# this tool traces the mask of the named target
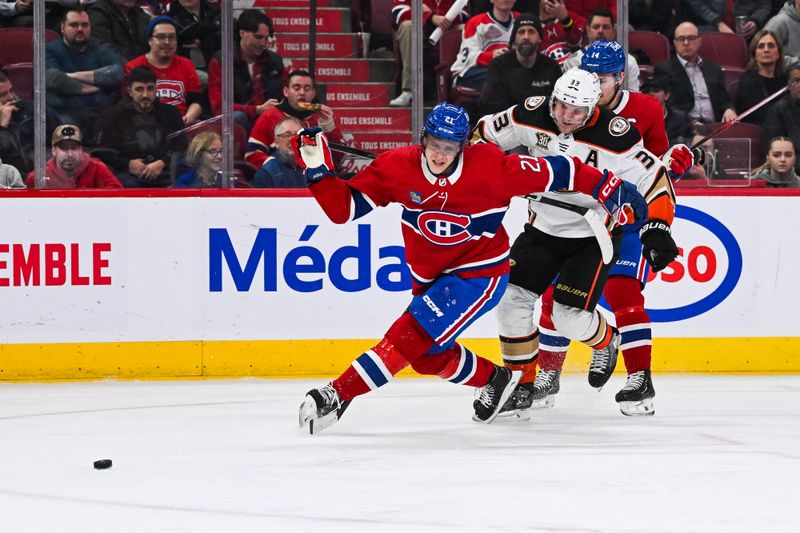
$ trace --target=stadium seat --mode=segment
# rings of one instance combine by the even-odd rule
[[[18,63],[33,63],[33,37],[34,33],[32,28],[0,28],[0,58],[0,67]],[[50,42],[62,38],[58,33],[48,29],[45,32],[45,43]]]
[[[670,43],[666,36],[656,32],[644,31],[630,31],[628,34],[628,46],[629,50],[639,49],[647,55],[650,60],[650,65],[658,65],[670,59]]]
[[[452,75],[450,69],[455,61],[461,46],[461,30],[450,30],[443,33],[439,45],[439,63],[435,68],[437,101],[447,101],[462,106],[474,106],[480,98],[481,91],[467,87],[452,87]]]
[[[644,85],[646,82],[652,78],[654,71],[654,67],[651,65],[639,65],[639,78],[640,86]]]
[[[742,68],[730,66],[721,66],[725,79],[725,85],[728,92],[732,98],[735,98],[736,89],[738,86],[739,80],[744,70]]]
[[[29,101],[33,99],[33,64],[29,62],[27,63],[17,63],[6,65],[4,69],[12,85],[13,90],[19,99]]]
[[[699,56],[704,60],[710,61],[726,67],[736,67],[741,69],[745,69],[748,61],[748,54],[747,45],[745,39],[737,34],[714,32],[708,32],[701,35],[701,45],[699,51]]]

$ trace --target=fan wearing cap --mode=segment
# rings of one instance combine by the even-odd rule
[[[512,53],[504,54],[492,60],[489,66],[487,82],[483,94],[483,114],[496,113],[518,103],[531,96],[549,96],[552,92],[555,82],[561,75],[561,68],[557,62],[540,52],[541,36],[541,23],[536,15],[529,13],[522,13],[515,19],[510,41]]]
[[[469,118],[464,108],[441,102],[428,114],[423,127],[421,146],[409,146],[386,151],[350,180],[342,180],[334,173],[325,135],[317,128],[302,129],[292,141],[312,194],[333,223],[343,223],[359,219],[379,207],[400,203],[405,260],[409,268],[396,271],[403,276],[410,275],[413,296],[409,305],[389,329],[382,341],[359,356],[333,383],[310,391],[300,409],[300,425],[311,432],[338,419],[351,400],[389,382],[396,373],[410,365],[421,374],[437,376],[456,384],[483,388],[481,396],[473,403],[475,422],[491,423],[520,375],[498,366],[463,347],[456,340],[459,334],[498,302],[506,287],[508,268],[508,237],[501,223],[512,197],[536,191],[569,189],[585,193],[591,201],[616,213],[621,204],[607,204],[597,195],[606,188],[616,190],[608,199],[644,203],[635,188],[580,162],[577,158],[562,156],[547,158],[507,155],[491,144],[468,146]]]
[[[122,188],[121,184],[102,161],[91,157],[83,149],[83,141],[81,131],[78,126],[66,124],[57,127],[52,136],[52,158],[48,160],[45,169],[45,189],[108,188]],[[32,170],[25,180],[28,188],[35,188],[35,176]]]
[[[201,98],[201,86],[194,64],[187,58],[177,55],[177,23],[169,16],[159,16],[153,18],[147,25],[147,38],[150,49],[147,53],[128,62],[125,66],[125,74],[129,73],[138,66],[147,66],[156,73],[157,81],[156,89],[159,100],[164,103],[173,105],[180,111],[184,124],[189,125],[197,121],[202,113]]]

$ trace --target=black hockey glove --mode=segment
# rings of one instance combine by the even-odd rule
[[[678,256],[678,249],[671,235],[671,229],[668,223],[659,219],[653,219],[644,224],[639,233],[640,239],[643,246],[643,256],[651,265],[653,272],[659,272],[668,266]]]

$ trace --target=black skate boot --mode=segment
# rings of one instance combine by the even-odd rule
[[[473,403],[474,412],[473,420],[477,422],[488,423],[492,422],[513,392],[522,376],[522,371],[511,371],[503,367],[496,366],[488,382],[480,391],[480,395]]]
[[[505,417],[510,417],[519,415],[522,412],[530,408],[532,403],[531,395],[534,387],[533,382],[527,383],[519,383],[499,412],[498,416]]]
[[[555,395],[560,391],[560,379],[561,369],[553,370],[544,370],[540,369],[534,382],[534,389],[531,397],[533,409],[541,409],[554,407]]]
[[[621,413],[627,416],[651,416],[655,414],[653,400],[655,393],[651,377],[651,373],[650,369],[647,369],[629,374],[625,386],[616,394],[615,399],[620,405]]]
[[[299,425],[301,429],[313,435],[323,430],[338,421],[349,405],[351,400],[342,402],[337,391],[333,387],[330,383],[319,389],[313,389],[309,391],[300,407],[299,414]]]
[[[593,387],[599,389],[603,387],[611,377],[615,368],[618,356],[620,341],[620,336],[619,332],[616,328],[612,328],[612,335],[611,340],[606,348],[592,351],[592,355],[588,377],[589,384]]]

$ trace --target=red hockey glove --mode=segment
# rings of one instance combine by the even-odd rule
[[[685,144],[677,144],[669,149],[662,158],[662,162],[668,169],[670,178],[676,180],[678,179],[694,165],[694,158],[693,153]]]
[[[303,170],[307,184],[316,183],[326,176],[335,174],[332,157],[325,134],[317,126],[300,130],[297,135],[293,137],[291,142],[298,163]]]

